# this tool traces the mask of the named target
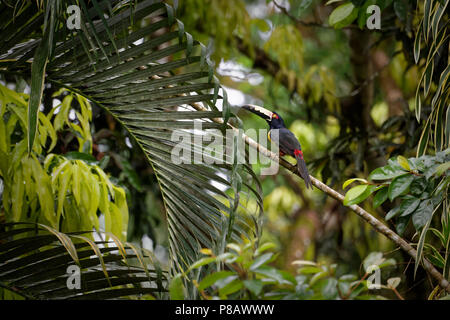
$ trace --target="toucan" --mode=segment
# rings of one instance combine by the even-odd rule
[[[268,138],[270,141],[274,134],[278,134],[278,143],[280,154],[280,156],[289,155],[293,157],[297,160],[297,167],[299,173],[304,180],[307,188],[312,187],[311,180],[303,157],[303,153],[299,142],[295,135],[288,129],[287,129],[281,116],[275,112],[273,112],[259,106],[248,104],[241,107],[261,117],[266,120],[270,128],[268,134]]]

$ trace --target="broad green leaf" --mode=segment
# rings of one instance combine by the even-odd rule
[[[405,171],[400,167],[401,168],[394,167],[390,165],[386,165],[388,166],[381,167],[374,170],[373,170],[369,176],[369,180],[386,180],[394,178],[401,175],[405,174]]]
[[[315,266],[305,266],[307,267],[302,267],[299,269],[299,273],[302,274],[315,274],[323,271],[323,269],[319,267]]]
[[[276,248],[276,245],[272,242],[267,242],[259,246],[255,252],[256,257],[257,256],[264,252],[264,251]]]
[[[417,231],[418,230],[419,230],[427,224],[427,222],[431,220],[433,210],[433,206],[431,201],[429,200],[423,200],[418,207],[414,212],[412,218],[413,224]]]
[[[219,280],[225,278],[234,274],[234,272],[232,271],[220,271],[218,272],[214,272],[205,276],[199,284],[198,288],[199,292],[213,285]]]
[[[266,253],[256,258],[250,266],[249,269],[250,271],[254,271],[255,270],[264,264],[270,261],[273,256],[273,253]]]
[[[287,284],[291,283],[287,280],[285,278],[281,271],[269,266],[262,266],[257,269],[253,271],[256,273],[265,276],[276,281],[280,284]]]
[[[262,281],[257,279],[252,279],[254,280],[244,280],[243,283],[246,288],[252,293],[256,296],[258,296],[261,292],[264,286]]]
[[[373,208],[375,209],[377,208],[383,203],[387,200],[388,196],[388,187],[384,187],[378,190],[374,197],[373,204]]]
[[[111,217],[111,233],[112,233],[118,237],[123,241],[127,238],[125,236],[124,238],[123,227],[123,221],[121,212],[115,203],[110,202],[109,207],[110,205],[110,210],[109,210]]]
[[[416,210],[420,203],[421,202],[420,199],[413,197],[409,197],[411,198],[404,199],[400,205],[400,216],[402,217],[407,216],[411,214]]]
[[[350,184],[355,181],[359,181],[365,183],[367,183],[367,180],[360,178],[353,178],[346,180],[343,185],[342,188],[343,189],[344,189]]]
[[[226,247],[231,249],[240,254],[241,253],[241,249],[238,245],[233,243],[228,243]]]
[[[238,291],[242,289],[243,285],[243,284],[242,280],[238,279],[236,279],[232,281],[225,286],[219,289],[219,294],[221,297],[225,297]]]
[[[414,179],[414,175],[409,173],[397,177],[393,179],[390,185],[389,184],[388,195],[389,199],[392,201],[397,197],[401,195],[408,190],[410,185]]]
[[[348,206],[362,202],[364,200],[375,190],[376,186],[372,185],[358,185],[358,186],[351,188],[345,195],[343,203],[344,205]]]
[[[358,14],[358,8],[357,8],[351,3],[347,3],[342,5],[341,5],[335,9],[333,11],[330,15],[328,21],[330,25],[337,29],[342,28],[352,23],[356,18]]]
[[[184,292],[184,288],[182,276],[181,274],[177,274],[176,276],[171,279],[169,287],[169,292],[171,300],[184,300],[185,298]]]
[[[397,161],[401,167],[408,171],[412,170],[411,169],[411,168],[407,159],[404,157],[400,155],[397,157]]]
[[[314,266],[318,265],[316,263],[312,261],[302,260],[296,260],[292,262],[293,265],[297,265],[301,267],[302,266]]]
[[[215,261],[216,261],[216,257],[206,257],[199,260],[190,266],[190,270],[199,268],[200,267],[211,263]]]
[[[415,196],[418,197],[420,197],[423,193],[425,190],[427,186],[427,181],[425,177],[419,177],[421,178],[417,178],[411,183],[410,188],[410,193]]]
[[[333,278],[328,278],[330,279],[326,279],[321,291],[322,295],[323,295],[324,299],[331,300],[336,299],[338,296],[338,288],[337,290],[338,283],[337,279]]]
[[[387,259],[382,262],[379,266],[381,268],[387,267],[390,266],[395,266],[396,264],[396,260],[392,258],[391,259]]]
[[[450,162],[445,162],[447,163],[443,163],[436,168],[435,173],[437,176],[441,176],[445,173],[450,169]]]
[[[387,221],[391,219],[399,214],[400,214],[400,207],[398,206],[393,208],[386,214],[385,219]]]
[[[402,236],[407,227],[410,220],[411,220],[409,216],[405,217],[399,217],[396,222],[396,232],[401,236]]]
[[[119,237],[122,241],[126,241],[127,237],[128,224],[129,216],[127,201],[126,197],[125,190],[119,187],[114,186],[114,192],[115,190],[114,196],[115,204],[117,207],[120,214],[120,220],[121,218],[120,224],[122,227],[120,231],[120,235]]]
[[[314,286],[317,283],[322,279],[330,275],[328,271],[322,271],[318,273],[317,273],[310,279],[309,284],[310,286]]]

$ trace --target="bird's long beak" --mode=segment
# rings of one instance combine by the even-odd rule
[[[259,116],[267,121],[271,121],[273,113],[273,112],[270,111],[262,107],[256,105],[250,104],[246,104],[248,105],[243,105],[242,108],[247,110]]]

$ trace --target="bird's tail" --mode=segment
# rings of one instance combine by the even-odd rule
[[[295,157],[297,161],[297,167],[300,174],[304,180],[305,182],[306,187],[309,188],[313,189],[312,183],[307,169],[306,164],[301,154],[295,154]]]

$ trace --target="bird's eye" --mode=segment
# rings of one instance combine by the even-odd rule
[[[277,119],[278,119],[278,115],[274,114],[273,114],[272,118]]]

